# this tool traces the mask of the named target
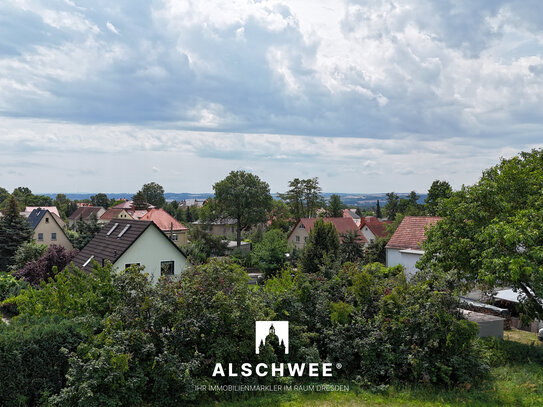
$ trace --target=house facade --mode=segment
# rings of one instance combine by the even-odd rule
[[[188,239],[188,228],[183,225],[163,209],[151,209],[138,219],[140,220],[146,220],[153,221],[176,245],[181,246],[187,243]]]
[[[392,223],[391,221],[384,221],[372,216],[362,217],[360,224],[360,230],[368,242],[368,244],[374,241],[378,238],[382,238],[388,236],[386,225]]]
[[[186,256],[158,227],[154,222],[130,219],[115,219],[102,229],[81,251],[73,261],[75,266],[86,271],[92,270],[94,260],[103,266],[108,262],[112,263],[115,269],[122,270],[133,265],[143,266],[150,279],[155,282],[162,276],[177,277],[184,271],[188,264]]]
[[[408,280],[417,272],[416,263],[424,253],[422,249],[422,244],[426,238],[426,231],[441,219],[440,217],[420,216],[407,216],[406,215],[385,247],[386,251],[386,263],[387,267],[392,267],[398,265],[402,265]]]
[[[36,243],[49,246],[53,244],[61,246],[69,250],[73,249],[73,246],[65,234],[64,229],[65,224],[61,218],[48,210],[40,208],[35,208],[29,215],[27,219],[28,222],[33,231],[33,238]]]
[[[91,220],[94,215],[98,221],[103,214],[107,211],[101,206],[85,206],[83,207],[78,207],[75,212],[68,217],[69,225],[71,228],[77,221],[81,220],[87,222]]]
[[[304,248],[310,232],[313,228],[316,220],[316,218],[301,218],[296,224],[286,239],[290,245],[300,250]],[[345,217],[339,218],[323,218],[323,221],[332,223],[339,235],[348,231],[355,231],[360,237],[361,241],[365,244],[368,242],[360,232],[357,225],[351,217]]]

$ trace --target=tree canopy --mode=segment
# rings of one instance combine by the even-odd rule
[[[524,304],[525,314],[543,317],[543,298],[543,150],[533,150],[509,159],[502,159],[499,164],[485,171],[477,184],[469,187],[464,187],[442,203],[441,209],[444,218],[429,230],[427,239],[424,245],[425,253],[421,260],[420,266],[449,276],[450,281],[457,283],[463,281],[482,284],[487,287],[510,286],[519,291],[525,298]]]
[[[270,193],[269,185],[257,176],[245,171],[231,171],[227,177],[213,185],[215,196],[215,201],[221,214],[224,216],[236,219],[237,223],[236,232],[237,247],[241,247],[241,232],[256,224],[267,220],[267,212],[271,209],[273,199]]]
[[[449,183],[446,181],[434,180],[428,192],[427,197],[425,200],[426,207],[426,211],[428,214],[433,216],[438,215],[439,206],[442,201],[450,197],[452,193],[452,189]]]
[[[289,182],[290,189],[286,193],[279,194],[280,198],[286,202],[292,214],[296,221],[304,217],[311,217],[315,216],[315,212],[323,203],[323,199],[321,193],[322,189],[319,185],[318,178],[315,177],[310,179],[302,179],[296,178]]]
[[[158,208],[160,208],[164,205],[166,201],[164,195],[164,188],[156,182],[152,182],[143,185],[141,191],[147,203],[151,204]]]
[[[0,219],[0,271],[6,271],[9,265],[13,264],[15,254],[17,250],[22,243],[30,240],[32,236],[32,231],[26,219],[19,214],[19,208],[17,204],[16,198],[12,195],[8,200],[6,207],[3,212],[3,215]]]

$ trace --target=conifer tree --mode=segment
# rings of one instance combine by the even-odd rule
[[[15,254],[20,245],[25,242],[30,240],[32,236],[32,231],[26,219],[19,214],[19,209],[15,198],[12,194],[9,199],[0,221],[0,271],[6,271],[9,265],[13,264]]]

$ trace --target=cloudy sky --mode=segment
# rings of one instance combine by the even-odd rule
[[[434,179],[446,179],[455,187],[476,182],[484,169],[520,151],[543,146],[543,18],[540,1],[523,0],[513,1],[336,0],[222,1],[147,0],[12,0],[0,2],[0,185],[10,190],[23,184],[36,192],[135,192],[144,182],[157,181],[169,192],[207,192],[231,170],[244,169],[253,172],[269,183],[273,192],[284,191],[292,177],[318,177],[325,192],[425,192]]]

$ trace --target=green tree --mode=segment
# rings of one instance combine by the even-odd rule
[[[75,249],[81,250],[93,239],[98,232],[102,229],[103,225],[99,224],[96,214],[91,214],[89,221],[78,220],[75,224],[74,228],[77,233],[73,234],[66,234],[71,241]]]
[[[463,281],[482,284],[487,287],[508,286],[515,288],[525,299],[523,303],[525,314],[543,319],[543,305],[540,300],[543,296],[543,150],[533,150],[509,159],[502,159],[499,164],[485,171],[477,184],[462,189],[452,194],[451,198],[441,202],[440,209],[444,218],[429,230],[427,239],[424,244],[425,253],[420,262],[421,267],[447,277],[456,288],[460,288]]]
[[[340,246],[339,237],[337,231],[331,222],[325,222],[320,218],[315,221],[314,226],[309,235],[301,257],[301,262],[302,270],[306,273],[319,273],[322,266],[325,266],[334,263],[338,258],[338,253]]]
[[[148,202],[145,196],[141,190],[135,194],[132,198],[133,203],[136,210],[144,210],[148,208]]]
[[[376,207],[376,217],[379,219],[383,218],[382,217],[382,213],[380,205],[380,201],[378,200],[377,200]]]
[[[296,178],[288,183],[290,188],[286,193],[279,194],[280,198],[287,203],[292,214],[297,222],[302,217],[314,217],[316,209],[324,202],[321,194],[321,190],[317,177],[309,179],[300,179]]]
[[[386,194],[387,198],[387,202],[384,208],[387,216],[388,220],[394,220],[394,219],[396,215],[399,211],[399,196],[393,192],[391,192]]]
[[[280,229],[271,229],[263,234],[262,241],[256,244],[253,249],[252,255],[259,267],[268,277],[276,274],[285,264],[285,256],[288,251],[288,247],[285,234]]]
[[[7,203],[7,200],[10,196],[9,192],[5,189],[1,187],[0,188],[0,207],[1,209],[4,205],[4,203]]]
[[[286,233],[290,230],[292,223],[292,215],[286,203],[281,200],[274,200],[272,203],[272,208],[268,218],[271,220],[270,229],[279,229]]]
[[[346,232],[341,235],[341,241],[339,254],[341,259],[342,263],[349,262],[356,262],[362,260],[364,257],[364,244],[361,235],[356,231],[351,230]]]
[[[146,202],[158,208],[160,208],[164,205],[166,201],[164,195],[164,188],[156,182],[152,182],[150,183],[144,184],[141,190],[142,193],[145,198]]]
[[[99,193],[90,197],[92,207],[93,206],[100,206],[105,208],[105,209],[109,208],[111,202],[105,193]]]
[[[336,194],[334,194],[330,196],[329,202],[327,208],[327,213],[329,217],[342,217],[343,215],[343,210],[345,206],[341,200],[340,196]]]
[[[10,269],[14,270],[18,270],[23,268],[26,264],[39,258],[47,251],[47,245],[42,244],[38,244],[33,241],[29,241],[21,244],[17,250],[14,257],[14,262]]]
[[[32,236],[32,231],[26,219],[19,214],[19,208],[15,197],[12,194],[3,212],[3,215],[0,219],[0,270],[7,271],[9,265],[13,264],[16,251],[23,243],[30,240]]]
[[[439,212],[439,208],[440,204],[443,200],[448,199],[452,194],[452,189],[450,185],[447,181],[434,180],[431,186],[428,191],[427,198],[425,199],[426,211],[428,215],[436,216]]]
[[[241,247],[241,232],[260,222],[265,222],[267,219],[267,212],[271,209],[273,199],[270,194],[269,185],[257,176],[244,171],[232,171],[225,179],[214,184],[215,200],[222,215],[236,219],[236,233],[237,247]]]

